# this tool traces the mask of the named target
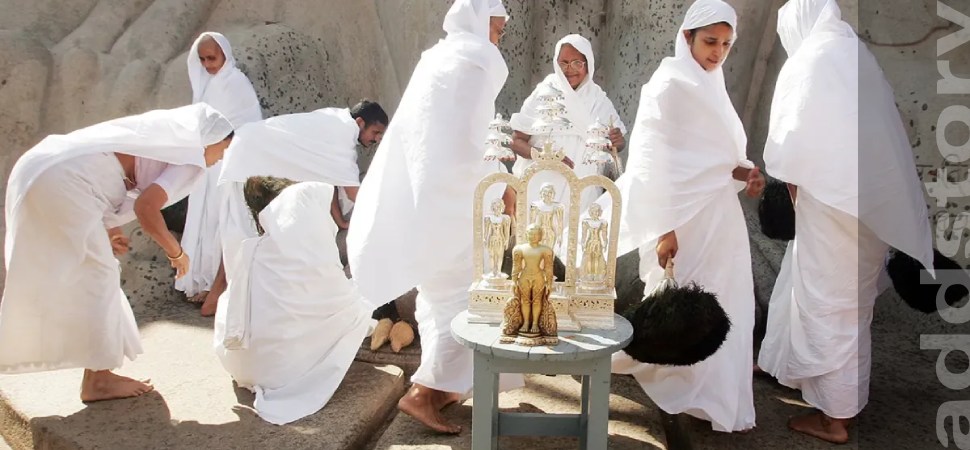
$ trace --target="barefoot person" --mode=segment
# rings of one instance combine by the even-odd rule
[[[64,135],[50,135],[18,159],[8,181],[5,206],[6,230],[5,242],[6,285],[0,305],[0,373],[23,373],[84,367],[80,400],[93,401],[136,396],[151,391],[152,385],[111,373],[123,364],[123,358],[133,359],[142,352],[139,333],[128,299],[120,287],[120,264],[114,257],[127,251],[129,242],[118,227],[137,218],[144,231],[165,251],[179,278],[190,268],[189,258],[166,227],[160,209],[183,198],[208,167],[220,160],[231,139],[232,127],[223,116],[204,103],[168,110],[158,110],[101,123]]]
[[[237,68],[228,39],[220,33],[206,32],[200,35],[192,45],[187,58],[188,73],[192,91],[192,103],[205,102],[221,113],[238,129],[244,124],[262,120],[262,111],[254,89],[248,78]],[[222,264],[222,254],[218,231],[219,219],[219,207],[217,183],[222,164],[217,164],[206,171],[205,182],[200,182],[189,197],[184,231],[180,243],[195,263],[186,276],[176,281],[175,288],[185,293],[188,299],[199,304],[206,300]],[[213,310],[218,297],[218,293],[211,299]]]
[[[255,391],[254,406],[259,416],[269,422],[280,425],[295,421],[322,409],[340,385],[373,321],[370,306],[361,300],[352,281],[347,278],[339,259],[335,236],[338,228],[330,216],[330,204],[334,190],[332,185],[316,182],[297,183],[271,177],[252,177],[244,185],[245,198],[262,232],[262,236],[244,241],[235,259],[229,261],[235,275],[219,304],[215,324],[215,347],[222,364],[240,386]]]
[[[227,263],[234,259],[236,251],[243,240],[258,236],[252,217],[243,198],[243,185],[250,176],[272,176],[298,181],[319,181],[343,188],[351,200],[355,199],[359,182],[356,145],[373,145],[380,141],[389,119],[379,104],[365,100],[350,108],[325,108],[306,113],[283,115],[245,125],[238,130],[223,162],[218,184],[219,234],[222,242],[223,258]],[[201,307],[201,314],[206,317],[215,314],[218,300],[224,292],[231,269],[225,268],[217,273],[211,292]]]
[[[690,367],[641,364],[622,351],[614,355],[613,372],[632,374],[658,407],[670,414],[685,413],[711,422],[714,431],[729,432],[745,431],[755,426],[751,366],[754,317],[754,296],[748,233],[737,192],[744,187],[749,196],[759,196],[765,180],[746,158],[746,135],[726,90],[722,67],[736,39],[736,12],[722,0],[699,0],[691,6],[676,37],[675,57],[665,58],[643,89],[630,144],[630,158],[627,170],[617,181],[623,204],[618,245],[620,254],[640,248],[640,276],[648,289],[653,289],[663,277],[667,260],[675,258],[677,282],[694,282],[714,293],[733,324],[723,346],[709,358]]]
[[[788,183],[795,203],[796,236],[789,246],[770,301],[766,334],[758,360],[760,367],[784,385],[801,390],[804,400],[819,411],[789,420],[790,428],[833,443],[847,443],[849,423],[868,402],[871,359],[870,328],[879,277],[890,245],[933,268],[932,239],[922,187],[916,172],[911,145],[895,104],[895,97],[877,62],[844,20],[835,0],[792,0],[779,11],[778,32],[789,57],[779,75],[770,114],[769,136],[764,155],[768,173]]]
[[[376,307],[390,301],[418,285],[415,313],[422,345],[421,364],[412,378],[414,385],[399,403],[399,409],[440,433],[459,433],[461,428],[447,422],[438,411],[472,389],[472,352],[451,338],[450,321],[467,306],[467,288],[474,271],[472,262],[473,196],[478,181],[496,168],[482,159],[489,122],[494,118],[494,101],[505,82],[509,70],[496,45],[506,22],[506,14],[500,0],[456,0],[446,15],[443,27],[448,36],[423,54],[404,93],[396,115],[360,189],[347,242],[351,271],[363,296]]]

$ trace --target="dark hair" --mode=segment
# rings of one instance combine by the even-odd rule
[[[233,130],[229,132],[229,134],[221,141],[231,140],[234,136],[234,130]]]
[[[365,99],[350,108],[351,117],[355,119],[360,118],[364,120],[365,126],[370,126],[379,123],[387,126],[389,122],[389,119],[386,113],[378,103]]]
[[[263,209],[279,195],[282,190],[296,183],[288,179],[269,176],[254,176],[248,178],[245,183],[243,189],[243,193],[245,201],[251,212],[259,234],[262,235],[264,231],[259,222],[258,216]]]
[[[720,25],[721,24],[726,25],[733,28],[730,23],[723,21],[715,23],[696,28],[688,30],[689,40],[693,40],[696,34],[700,30],[707,29],[716,25]]]

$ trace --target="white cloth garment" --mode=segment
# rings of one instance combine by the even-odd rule
[[[260,104],[250,80],[237,68],[229,42],[221,33],[205,32],[200,35],[193,44],[187,56],[188,74],[193,93],[192,102],[206,102],[224,115],[232,124],[234,128],[239,128],[248,123],[262,120],[262,113]],[[188,200],[186,222],[180,244],[192,262],[187,275],[175,281],[175,288],[190,296],[209,290],[215,278],[222,258],[219,231],[219,210],[221,202],[217,185],[222,163],[213,166],[206,171],[205,181],[197,185]],[[225,57],[225,63],[215,75],[208,73],[199,58],[198,48],[201,41],[209,36],[218,43]]]
[[[422,363],[411,380],[422,385],[449,392],[466,393],[472,389],[472,353],[451,338],[449,326],[456,314],[467,307],[467,288],[473,279],[472,235],[473,225],[472,200],[477,183],[497,166],[482,160],[488,124],[494,116],[494,102],[509,73],[499,49],[488,40],[490,12],[499,0],[456,0],[446,15],[443,27],[448,36],[423,53],[356,199],[353,223],[347,239],[351,270],[362,295],[375,307],[388,302],[418,285],[417,316],[422,343]]]
[[[238,129],[222,163],[222,170],[218,180],[220,194],[219,231],[226,263],[234,259],[234,254],[244,239],[257,236],[255,224],[242,196],[242,187],[250,176],[273,176],[300,182],[317,181],[336,186],[360,186],[356,149],[360,128],[347,109],[325,108],[306,113],[282,115],[245,125]],[[226,266],[227,278],[231,270]]]
[[[544,79],[524,102],[520,111],[511,116],[510,123],[513,129],[531,135],[530,145],[540,148],[550,134],[538,134],[533,131],[533,124],[542,117],[538,110],[541,105],[537,97],[540,88],[544,85],[551,85],[563,92],[566,118],[572,122],[572,128],[564,131],[552,133],[554,147],[563,150],[566,156],[574,162],[574,172],[580,177],[599,173],[600,169],[594,164],[583,164],[588,128],[598,121],[603,125],[608,125],[610,121],[626,135],[627,130],[613,104],[601,87],[594,82],[595,62],[591,42],[578,34],[570,34],[561,39],[556,45],[553,61],[554,72]],[[558,64],[561,48],[568,43],[586,57],[588,74],[585,80],[574,91]],[[543,172],[535,176],[529,184],[529,199],[538,199],[538,193],[542,183],[551,182],[556,190],[556,200],[568,208],[570,203],[565,180],[563,176],[550,172]],[[598,188],[590,188],[582,194],[580,204],[581,211],[585,213],[587,208],[603,191]],[[532,160],[519,157],[513,166],[513,173],[519,176],[532,164]]]
[[[854,418],[867,403],[871,357],[869,325],[888,246],[893,246],[918,260],[932,270],[932,240],[925,203],[908,139],[895,104],[893,92],[873,57],[842,17],[834,0],[793,0],[780,9],[777,29],[790,58],[781,70],[773,101],[765,159],[768,173],[797,187],[795,238],[787,250],[770,302],[766,335],[759,356],[759,365],[785,385],[801,390],[806,401],[833,418]]]
[[[275,424],[286,424],[314,413],[326,405],[345,376],[371,324],[371,311],[360,298],[352,281],[347,279],[339,260],[335,237],[337,228],[329,214],[333,185],[308,181],[288,187],[261,212],[259,218],[265,235],[245,241],[244,249],[233,262],[236,272],[244,274],[242,283],[231,282],[227,291],[228,301],[218,302],[215,326],[215,349],[222,363],[239,385],[256,391],[254,407],[261,418]],[[231,349],[232,338],[244,335],[248,348]]]
[[[745,159],[746,135],[727,94],[721,67],[707,73],[693,58],[683,31],[725,21],[736,29],[736,13],[730,6],[719,0],[699,0],[692,5],[676,37],[676,55],[665,59],[643,89],[635,127],[632,131],[628,169],[617,181],[623,204],[619,242],[621,254],[639,247],[641,260],[640,277],[651,291],[663,277],[663,270],[658,264],[655,250],[658,237],[674,229],[679,244],[674,273],[679,283],[695,282],[715,295],[733,323],[723,347],[706,360],[688,368],[637,363],[622,351],[614,355],[613,372],[633,374],[644,390],[658,406],[669,413],[686,413],[712,422],[715,431],[739,431],[755,426],[751,370],[754,315],[753,282],[747,228],[737,195],[740,183],[732,179],[732,171],[739,166],[751,166]],[[598,201],[609,204],[605,196]]]
[[[124,172],[114,153],[135,155],[138,189],[144,189],[155,181],[167,191],[169,205],[183,198],[202,174],[205,164],[203,147],[223,140],[232,130],[228,121],[208,105],[199,104],[168,110],[158,110],[97,124],[65,135],[50,135],[22,156],[15,165],[7,184],[5,214],[7,227],[5,239],[6,285],[0,305],[0,372],[13,373],[75,368],[105,370],[120,367],[125,356],[132,360],[142,352],[136,323],[127,299],[120,287],[120,265],[113,255],[106,229],[134,220],[133,200],[125,190]]]

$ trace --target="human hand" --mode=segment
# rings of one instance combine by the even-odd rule
[[[568,157],[564,157],[562,161],[564,163],[571,169],[574,169],[574,162]]]
[[[662,268],[666,268],[668,261],[676,256],[678,249],[678,244],[675,232],[672,231],[661,236],[658,242],[656,250],[659,264]]]
[[[757,198],[761,196],[766,184],[765,177],[757,166],[749,171],[746,183],[746,194],[752,198]]]
[[[622,151],[625,146],[625,140],[621,131],[619,128],[614,127],[610,130],[609,134],[609,138],[612,144],[613,148],[615,148],[617,152]]]
[[[180,250],[180,254],[176,258],[169,257],[170,263],[172,268],[176,269],[175,279],[179,279],[186,275],[189,269],[190,265],[190,261],[188,255],[183,251],[185,250]]]
[[[130,241],[128,237],[123,234],[111,234],[109,238],[113,253],[116,256],[121,256],[126,254],[129,250]]]

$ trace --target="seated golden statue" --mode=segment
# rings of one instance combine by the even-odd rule
[[[511,217],[503,213],[505,206],[503,199],[499,198],[490,203],[492,214],[483,217],[483,239],[487,257],[487,263],[484,276],[488,279],[506,279],[507,275],[501,272],[503,258],[510,239],[511,231]]]
[[[607,245],[607,239],[608,224],[600,218],[602,213],[602,207],[596,203],[592,203],[588,209],[589,217],[582,222],[583,250],[580,280],[582,284],[598,287],[602,287],[607,276],[607,270],[605,252]]]
[[[505,305],[501,342],[506,343],[514,342],[523,345],[554,345],[558,343],[556,313],[549,299],[552,289],[554,277],[553,272],[553,249],[541,243],[543,236],[543,228],[536,223],[527,227],[527,237],[530,242],[517,245],[513,248],[513,264],[512,268],[513,296]]]

